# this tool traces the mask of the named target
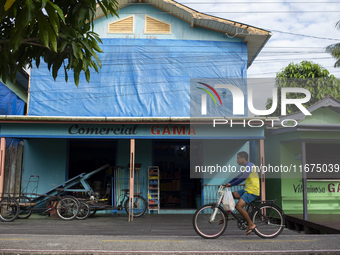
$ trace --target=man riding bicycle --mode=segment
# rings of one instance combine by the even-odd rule
[[[234,178],[224,186],[231,187],[239,184],[245,180],[245,188],[241,190],[236,191],[232,192],[234,199],[239,199],[239,200],[235,207],[240,213],[248,223],[248,228],[246,234],[247,236],[257,227],[251,220],[247,211],[243,209],[246,205],[250,203],[256,199],[256,197],[260,195],[259,180],[258,174],[256,173],[256,169],[253,163],[248,161],[248,153],[244,151],[237,153],[237,163],[242,166],[244,171]]]

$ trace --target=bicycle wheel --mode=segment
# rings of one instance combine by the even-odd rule
[[[227,226],[227,218],[224,211],[221,207],[216,207],[216,204],[206,204],[197,209],[194,215],[193,220],[193,225],[195,230],[197,234],[204,238],[209,239],[217,238],[223,234]],[[214,210],[217,210],[216,215],[212,220]],[[221,225],[219,223],[222,221]]]
[[[1,220],[6,222],[10,222],[14,220],[18,217],[19,211],[19,205],[17,201],[13,198],[1,198],[0,205],[0,218]]]
[[[147,203],[145,199],[141,196],[137,195],[135,195],[133,201],[133,216],[134,218],[141,217],[146,211],[147,207]],[[129,213],[129,197],[125,202],[124,207],[128,215]]]
[[[88,218],[91,212],[90,206],[86,203],[85,202],[81,202],[79,207],[79,211],[76,217],[76,218],[80,220],[84,220],[84,219]]]
[[[79,211],[79,203],[77,199],[71,196],[64,196],[66,197],[62,197],[58,202],[56,207],[57,213],[60,218],[64,220],[70,220],[74,219],[77,215]]]
[[[256,226],[255,232],[259,237],[264,238],[274,238],[280,234],[283,230],[285,222],[285,219],[281,209],[277,206],[273,204],[264,204],[260,205],[258,210],[254,210],[253,214],[252,214],[251,218],[253,222]]]
[[[17,198],[16,199],[19,204],[19,208],[20,208],[18,216],[19,219],[26,219],[30,217],[31,216],[33,207],[31,205],[31,199],[26,196],[21,196]]]

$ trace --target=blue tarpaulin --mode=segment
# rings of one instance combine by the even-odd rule
[[[102,49],[105,53],[99,54],[102,65],[99,74],[92,70],[90,83],[86,82],[84,73],[81,75],[79,87],[74,86],[73,73],[69,72],[69,82],[65,82],[64,70],[60,70],[56,82],[46,67],[42,62],[39,69],[33,67],[31,75],[29,115],[42,116],[99,116],[116,117],[120,116],[143,117],[190,117],[190,78],[245,78],[247,69],[247,43],[233,42],[176,40],[140,39],[103,39]]]
[[[0,82],[0,115],[22,115],[24,114],[24,110],[25,102],[22,100],[13,92],[6,86],[4,84]]]
[[[25,102],[22,100],[13,92],[6,86],[2,83],[0,81],[0,115],[22,115],[24,114],[24,110]],[[9,146],[18,147],[20,139],[16,139],[6,138],[6,147],[9,148]]]

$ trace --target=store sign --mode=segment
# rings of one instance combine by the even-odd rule
[[[70,126],[67,132],[71,135],[122,135],[134,135],[138,134],[137,130],[137,124],[132,127],[125,127],[125,125],[121,125],[120,127],[113,127],[115,128],[109,127],[84,127],[77,125],[79,124],[75,124],[71,126]]]
[[[167,125],[162,126],[156,125],[152,125],[151,128],[151,133],[154,135],[196,135],[195,127],[193,126],[189,126],[183,125],[179,126],[175,125],[171,126]]]
[[[318,186],[308,185],[307,188],[307,193],[326,193],[327,190],[330,193],[340,193],[340,183],[330,183],[327,185],[327,189],[325,186]],[[299,185],[293,185],[294,192],[297,193],[303,193],[303,185],[301,184],[297,184]]]
[[[333,183],[329,183],[328,186],[328,191],[331,193],[340,193],[340,183],[335,184]]]
[[[212,137],[216,139],[223,139],[227,138],[234,139],[238,139],[242,137],[242,139],[250,139],[263,138],[264,136],[263,130],[247,128],[241,130],[237,129],[231,130],[227,132],[221,126],[216,128],[212,134],[209,125],[167,124],[99,124],[78,123],[60,124],[38,124],[26,123],[24,124],[18,123],[1,124],[1,137],[22,138],[106,138],[133,138],[137,139],[142,138],[159,138],[170,139],[174,138],[207,137]]]

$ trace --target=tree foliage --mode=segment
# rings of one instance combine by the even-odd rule
[[[335,43],[337,44],[333,44],[326,47],[326,52],[330,53],[336,60],[334,67],[340,67],[340,43]],[[336,29],[340,30],[340,21],[338,21],[335,26],[336,28]]]
[[[97,73],[101,65],[97,53],[103,52],[97,43],[102,43],[98,35],[93,32],[93,23],[97,5],[101,8],[107,18],[109,14],[118,16],[117,12],[118,4],[117,0],[101,0],[99,1],[88,0],[1,0],[0,11],[0,75],[4,83],[9,75],[11,81],[15,81],[16,73],[23,68],[29,68],[35,62],[38,68],[41,60],[47,63],[49,69],[52,73],[55,80],[62,65],[65,71],[65,80],[68,80],[67,71],[73,71],[75,84],[78,86],[79,82],[79,77],[82,71],[85,73],[86,79],[89,83],[90,77],[90,69],[94,68]]]
[[[339,80],[336,79],[334,75],[330,75],[329,71],[318,64],[311,62],[307,61],[303,61],[298,64],[291,63],[286,67],[276,74],[275,85],[278,89],[278,103],[277,107],[275,111],[271,116],[281,116],[281,87],[297,87],[307,89],[311,94],[311,99],[307,103],[303,104],[306,108],[310,106],[329,95],[333,96],[336,99],[340,100],[340,85]],[[287,105],[286,111],[288,115],[289,114],[300,111],[295,105]],[[303,98],[306,96],[301,93],[289,93],[286,97],[292,99]],[[268,97],[266,104],[266,110],[271,108],[273,99]]]

